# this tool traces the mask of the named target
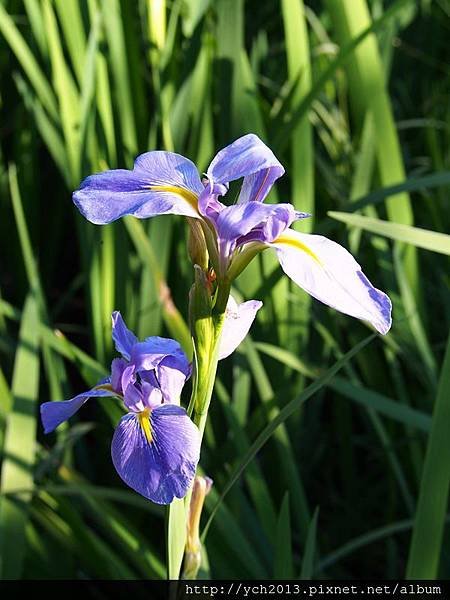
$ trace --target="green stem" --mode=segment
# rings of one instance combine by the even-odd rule
[[[220,337],[230,290],[230,285],[228,281],[222,281],[218,287],[213,305],[204,272],[200,268],[196,268],[196,281],[191,291],[190,300],[190,313],[191,327],[194,344],[194,356],[193,393],[188,410],[189,414],[193,413],[193,420],[199,430],[201,439],[203,438],[217,370]],[[170,579],[179,579],[186,538],[186,527],[192,490],[189,491],[184,499],[173,501],[168,510],[167,544],[168,556],[168,574]]]

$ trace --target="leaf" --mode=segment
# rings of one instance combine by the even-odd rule
[[[447,506],[450,478],[450,438],[448,434],[450,419],[450,335],[449,335],[440,377],[437,395],[433,412],[432,423],[423,470],[418,503],[415,518],[406,574],[406,579],[434,579],[438,577],[438,572]]]
[[[429,250],[446,255],[450,255],[450,235],[445,234],[411,226],[359,215],[340,212],[328,211],[329,216],[350,226],[357,227],[375,234],[387,237],[391,239],[407,243],[417,247]]]
[[[39,330],[38,306],[35,297],[30,292],[25,303],[19,336],[19,344],[15,360],[12,386],[13,406],[7,420],[3,452],[3,460],[0,484],[1,494],[9,493],[16,489],[27,488],[33,489],[33,470],[35,459],[36,431],[36,409],[39,380],[39,363],[38,352]],[[0,497],[0,579],[20,579],[26,552],[26,542],[27,506],[31,498],[31,492],[23,497],[20,505],[7,497]]]

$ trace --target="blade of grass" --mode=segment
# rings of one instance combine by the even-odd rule
[[[10,16],[6,11],[2,3],[0,6],[0,31],[6,40],[12,51],[21,65],[42,104],[54,119],[58,120],[58,110],[55,96],[51,87],[45,75],[40,68],[32,52]]]
[[[438,389],[433,414],[432,423],[423,470],[418,503],[415,518],[406,574],[406,579],[435,579],[438,575],[440,556],[448,498],[450,478],[450,442],[448,434],[448,425],[450,421],[450,334],[442,366]]]
[[[350,226],[360,228],[366,231],[392,239],[410,244],[416,247],[447,255],[450,255],[450,235],[445,234],[407,225],[359,215],[341,212],[329,211],[329,216]]]
[[[38,354],[39,332],[39,311],[35,296],[30,292],[25,303],[19,336],[19,344],[15,360],[12,387],[13,405],[7,421],[3,451],[3,459],[0,486],[2,495],[18,488],[33,488],[33,468],[35,460],[36,414],[36,406],[39,383],[39,359]],[[27,505],[31,498],[30,493],[18,504],[5,497],[0,498],[0,579],[20,579],[26,552],[26,541]]]
[[[287,491],[284,496],[278,519],[276,534],[275,554],[274,563],[274,580],[278,579],[285,580],[292,579],[293,575],[291,531],[289,508],[289,495]]]
[[[317,526],[319,511],[319,507],[316,507],[309,527],[302,561],[302,565],[299,579],[304,580],[311,580],[314,572],[314,565],[316,550]]]

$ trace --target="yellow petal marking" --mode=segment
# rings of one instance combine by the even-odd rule
[[[113,390],[111,384],[107,383],[109,384],[104,384],[96,386],[94,389],[99,390],[104,390],[108,391],[113,392]]]
[[[176,186],[164,185],[153,185],[148,188],[152,191],[164,192],[179,195],[185,200],[198,212],[198,199],[197,195],[193,192],[184,188]]]
[[[314,251],[296,237],[290,234],[290,232],[285,232],[272,242],[274,244],[284,244],[289,245],[305,253],[311,257],[319,266],[323,267],[325,265],[323,263]]]
[[[152,429],[150,421],[150,413],[149,409],[145,409],[145,410],[139,413],[138,416],[139,423],[149,444],[153,439],[152,433]]]

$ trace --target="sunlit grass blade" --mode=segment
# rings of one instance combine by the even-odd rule
[[[308,34],[303,0],[296,2],[286,0],[282,1],[282,10],[286,44],[286,48],[289,82],[295,86],[291,101],[294,105],[298,105],[311,89],[312,78]],[[314,169],[313,132],[308,112],[303,117],[297,124],[291,134],[291,201],[298,210],[314,215],[315,211],[314,194]],[[308,327],[311,298],[306,295],[302,303],[292,302],[288,305],[289,313],[288,317],[291,321],[285,346],[298,352],[304,350],[307,341]],[[314,224],[314,216],[302,222],[301,230],[307,233],[312,231]]]
[[[397,15],[398,12],[411,2],[411,0],[396,0],[382,15],[343,48],[342,48],[337,56],[330,63],[313,84],[310,91],[294,109],[288,113],[280,115],[280,122],[276,128],[277,132],[274,137],[273,146],[275,150],[283,150],[288,143],[292,129],[304,116],[305,112],[309,110],[311,104],[316,98],[326,84],[335,74],[338,69],[342,67],[355,50],[366,38],[370,34],[378,31]]]
[[[19,337],[19,344],[15,361],[12,385],[13,406],[7,420],[3,452],[3,459],[0,484],[2,495],[15,489],[33,488],[33,468],[35,460],[36,428],[36,404],[39,382],[39,359],[38,355],[39,333],[39,310],[35,296],[30,292],[24,308]],[[26,549],[25,527],[27,520],[27,505],[32,495],[27,495],[19,505],[7,497],[0,498],[0,579],[21,579]]]
[[[41,102],[53,118],[58,119],[58,110],[55,96],[51,87],[44,73],[43,73],[32,52],[10,16],[6,11],[2,3],[0,5],[0,31],[6,40],[22,67]]]
[[[127,51],[124,36],[123,24],[121,20],[120,2],[117,0],[105,0],[102,4],[104,22],[105,26],[105,34],[108,44],[113,75],[117,95],[117,99],[120,107],[119,116],[124,146],[125,161],[127,166],[131,166],[133,160],[137,151],[137,138],[131,91],[127,61]]]
[[[330,211],[329,216],[350,226],[360,228],[366,231],[392,239],[410,244],[416,247],[447,255],[450,255],[450,235],[389,221],[368,217],[361,215]]]
[[[407,579],[433,579],[438,577],[438,573],[445,519],[447,507],[450,478],[450,443],[448,433],[448,424],[450,420],[450,337],[449,335],[445,355],[442,365],[437,395],[433,412],[432,423],[423,470],[418,502],[406,573]]]

